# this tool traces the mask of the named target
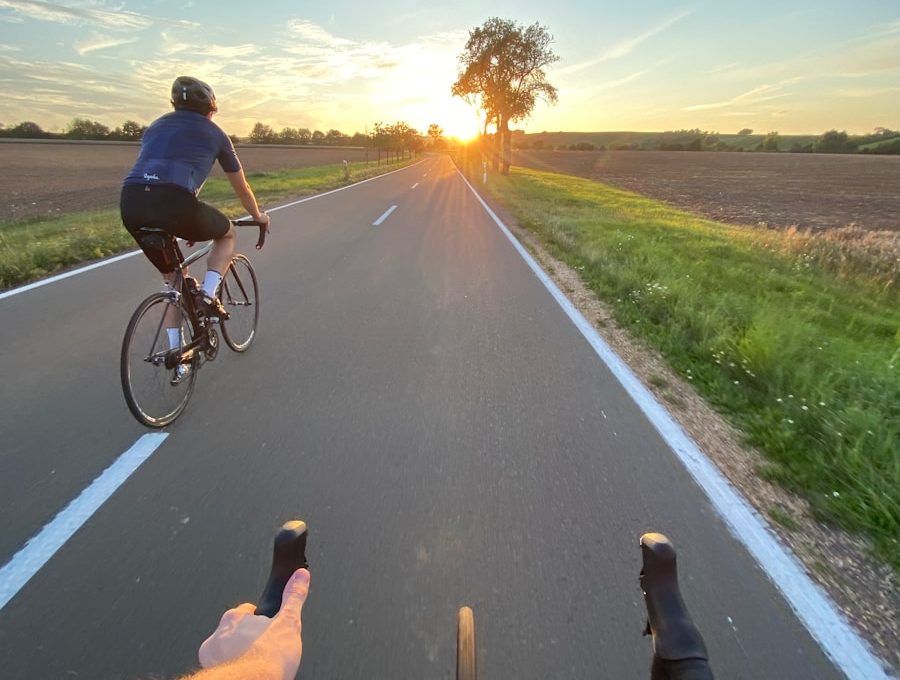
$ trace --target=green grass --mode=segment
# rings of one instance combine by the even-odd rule
[[[661,352],[673,368],[744,432],[749,443],[760,448],[768,458],[763,474],[804,495],[820,517],[869,536],[881,556],[900,571],[900,296],[895,263],[887,278],[876,265],[869,271],[864,258],[849,268],[829,260],[829,249],[792,234],[734,227],[705,220],[653,200],[585,179],[515,168],[508,177],[492,174],[486,191],[511,211],[519,223],[540,237],[551,253],[581,271],[584,280],[602,300],[610,304],[619,322]]]
[[[884,138],[876,141],[864,144],[859,146],[859,149],[873,150],[882,145],[885,145],[900,142],[900,136],[896,136],[894,137]]]
[[[134,241],[122,226],[117,209],[106,209],[0,223],[0,289],[10,288],[63,270],[77,264],[136,248]],[[351,177],[345,181],[342,164],[247,174],[260,205],[267,206],[286,199],[332,189],[396,169],[402,165],[395,164],[378,166],[364,163],[350,163]],[[214,178],[207,182],[201,194],[203,200],[218,207],[231,217],[238,217],[245,212],[235,197],[227,178]]]

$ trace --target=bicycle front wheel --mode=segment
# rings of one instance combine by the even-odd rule
[[[185,310],[172,294],[158,293],[146,298],[132,315],[123,340],[120,365],[122,388],[127,405],[136,419],[148,427],[161,428],[171,423],[183,412],[192,393],[199,364],[199,353],[195,352],[192,358],[179,369],[165,368],[165,358],[170,348],[169,337],[170,329],[178,328],[182,346],[192,339],[192,326]]]
[[[219,297],[230,318],[220,322],[225,342],[233,351],[242,352],[247,350],[255,337],[259,313],[259,295],[257,279],[251,263],[245,256],[239,254],[234,256],[222,280]]]
[[[457,669],[456,676],[457,680],[477,680],[474,616],[471,608],[464,606],[458,611],[457,650]]]

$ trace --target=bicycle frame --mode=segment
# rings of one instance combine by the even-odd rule
[[[185,288],[188,267],[208,253],[212,247],[212,241],[190,255],[188,258],[184,258],[176,241],[173,240],[171,247],[175,252],[179,264],[173,272],[174,278],[172,282],[167,284],[170,289],[174,304],[182,304],[187,313],[191,323],[193,336],[188,344],[178,350],[168,350],[165,354],[165,365],[167,369],[173,369],[179,364],[191,361],[195,353],[207,343],[208,329],[206,325],[200,323],[192,295]]]

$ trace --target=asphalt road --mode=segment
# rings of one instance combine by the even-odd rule
[[[304,615],[304,655],[299,678],[453,678],[456,609],[468,603],[475,611],[481,678],[648,678],[650,652],[637,578],[640,559],[636,538],[646,530],[663,531],[679,546],[684,595],[706,639],[717,678],[841,678],[724,524],[666,445],[470,192],[446,158],[430,158],[400,172],[276,212],[268,246],[256,254],[250,229],[239,241],[258,269],[263,306],[257,343],[243,356],[227,352],[201,370],[193,400],[160,447],[0,612],[0,675],[7,679],[175,677],[196,667],[196,650],[226,607],[258,597],[266,577],[272,536],[283,520],[300,517],[309,523],[312,588]],[[119,344],[130,312],[158,283],[151,265],[136,256],[0,301],[0,372],[4,378],[0,428],[0,566],[145,432],[127,412],[118,381]],[[377,227],[372,223],[394,204],[398,208]]]

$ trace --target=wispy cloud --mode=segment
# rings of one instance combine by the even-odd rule
[[[22,16],[35,20],[72,25],[92,25],[109,30],[126,31],[145,29],[160,21],[186,26],[198,27],[197,23],[180,20],[166,20],[117,8],[107,8],[105,4],[99,4],[93,7],[73,6],[39,0],[0,0],[0,8],[10,9]]]
[[[683,108],[684,111],[695,111],[726,108],[738,104],[744,106],[750,104],[757,104],[787,96],[789,94],[781,91],[781,85],[773,85],[765,84],[726,100],[711,103],[691,105]]]
[[[350,40],[337,37],[330,33],[319,25],[307,20],[295,19],[288,24],[288,31],[296,38],[300,40],[316,46],[321,46],[336,49],[352,46],[356,43]]]
[[[145,28],[153,24],[153,19],[132,12],[82,7],[74,7],[37,0],[0,0],[0,7],[11,9],[28,18],[54,23],[71,24],[89,24],[101,26],[114,30],[132,30]]]
[[[877,97],[900,93],[900,86],[888,86],[886,87],[871,87],[849,88],[841,88],[830,91],[834,96],[852,98],[864,98]]]
[[[127,38],[117,37],[96,34],[87,40],[76,42],[74,45],[75,51],[82,56],[89,53],[98,51],[136,42],[140,38],[136,37]]]
[[[739,65],[737,62],[729,62],[731,63],[722,64],[714,67],[707,71],[707,74],[714,75],[728,71],[733,69]]]
[[[638,35],[632,37],[611,47],[593,58],[573,65],[553,70],[555,75],[569,75],[593,67],[602,63],[619,59],[633,53],[640,44],[665,31],[681,20],[692,14],[695,10],[691,9],[671,17]]]

